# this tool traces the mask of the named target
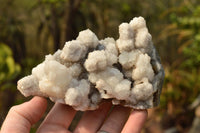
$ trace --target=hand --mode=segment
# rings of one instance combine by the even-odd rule
[[[109,111],[112,106],[110,102],[105,102],[100,105],[99,109],[92,111],[86,111],[83,115],[81,119],[73,132],[76,133],[95,133],[99,131],[101,133],[120,133],[118,132],[127,133],[139,133],[141,130],[147,118],[147,110],[133,110],[131,113],[131,109],[120,106],[115,106],[109,114]],[[14,106],[10,109],[1,129],[1,133],[29,133],[31,126],[37,122],[41,118],[45,111],[47,106],[47,100],[41,97],[35,96],[33,99],[20,105]],[[38,129],[36,133],[70,133],[68,128],[72,121],[75,115],[76,111],[72,108],[66,105],[56,103],[44,120]]]

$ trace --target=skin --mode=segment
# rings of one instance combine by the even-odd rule
[[[139,133],[141,130],[147,118],[147,110],[132,110],[128,108],[120,106],[114,106],[111,111],[110,109],[113,105],[109,102],[105,102],[100,105],[99,109],[92,111],[85,111],[81,119],[73,132],[76,133],[95,133],[99,130],[103,130],[112,133]],[[10,109],[6,118],[1,128],[1,133],[29,133],[32,125],[39,121],[46,109],[47,105],[47,99],[40,97],[36,96],[29,101],[19,105],[14,106]],[[56,103],[50,111],[44,120],[41,124],[36,133],[72,133],[68,129],[76,113],[74,109],[69,106],[57,103]]]

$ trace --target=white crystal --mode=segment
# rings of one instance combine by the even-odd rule
[[[47,55],[42,63],[32,69],[32,74],[23,78],[18,81],[18,88],[24,96],[36,95],[40,96],[49,97],[52,101],[67,104],[73,107],[74,109],[83,111],[88,110],[93,110],[97,108],[103,99],[112,99],[112,104],[119,104],[137,109],[146,109],[159,105],[159,97],[161,90],[164,77],[164,71],[152,42],[152,38],[147,28],[144,18],[140,17],[136,17],[128,23],[122,23],[119,27],[119,37],[116,41],[112,38],[106,38],[102,40],[98,40],[97,36],[93,32],[88,29],[80,32],[76,40],[66,42],[64,48],[55,52],[53,55]]]

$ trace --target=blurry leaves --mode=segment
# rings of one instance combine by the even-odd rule
[[[198,70],[200,67],[200,43],[195,42],[194,44],[193,42],[193,44],[189,46],[184,48],[183,51],[184,55],[185,53],[186,58],[185,63],[184,61],[183,66],[191,68],[196,67]]]
[[[131,9],[130,5],[127,3],[123,3],[122,6],[122,10],[121,8],[122,12],[126,13],[130,13]]]
[[[165,80],[163,91],[161,97],[161,105],[166,107],[168,102],[166,101],[172,101],[174,105],[175,106],[181,108],[186,106],[190,104],[196,97],[200,92],[199,86],[200,88],[200,82],[199,71],[195,69],[189,69],[188,71],[184,70],[178,69],[177,70],[172,68],[166,68],[165,71],[166,75]]]
[[[8,88],[10,88],[12,85],[12,83],[8,81],[11,81],[16,78],[19,74],[21,70],[20,66],[18,65],[20,64],[15,63],[14,59],[13,58],[12,52],[11,50],[7,45],[0,43],[0,80],[1,90]]]
[[[39,4],[43,4],[43,6],[50,6],[48,5],[52,6],[52,5],[56,7],[57,7],[61,8],[56,10],[59,11],[59,10],[64,8],[65,6],[62,5],[65,4],[67,0],[41,0],[37,3]],[[39,6],[39,5],[38,4],[38,6]]]
[[[169,38],[167,37],[173,38],[178,50],[178,54],[180,58],[178,58],[175,60],[181,62],[181,64],[177,64],[181,67],[184,68],[197,69],[200,65],[200,59],[199,61],[200,55],[200,7],[197,1],[190,1],[186,0],[181,3],[180,4],[177,8],[177,9],[172,7],[167,13],[164,13],[166,18],[167,17],[168,17],[170,22],[165,28],[162,33],[161,37],[164,39]]]
[[[169,18],[169,24],[166,25],[161,35],[162,39],[171,38],[174,45],[170,45],[174,48],[177,47],[175,62],[179,63],[173,63],[177,65],[171,65],[166,68],[166,78],[164,87],[163,92],[161,96],[161,105],[167,107],[167,101],[172,101],[176,108],[181,108],[185,109],[185,106],[189,105],[196,97],[200,92],[199,88],[200,88],[199,76],[200,72],[199,67],[200,69],[200,18],[199,20],[200,14],[200,9],[198,4],[193,4],[189,1],[184,1],[176,8],[172,8],[166,12],[164,16]]]
[[[6,58],[8,56],[12,56],[12,52],[10,48],[4,44],[0,43],[0,52],[1,50],[0,55],[0,59]]]
[[[9,1],[4,2],[6,3],[7,7],[5,6],[7,8],[0,8],[0,42],[5,44],[9,46],[9,47],[13,52],[13,56],[14,60],[20,63],[20,60],[25,57],[26,48],[24,39],[25,37],[23,27],[23,23],[19,18],[18,14],[14,11],[11,12],[11,10],[14,5],[13,2],[15,1],[10,1],[10,5],[9,2]],[[10,64],[12,63],[11,59],[9,59],[6,61]]]
[[[55,4],[59,2],[63,2],[67,0],[42,0],[43,3],[49,3],[47,4],[51,3],[49,4]]]

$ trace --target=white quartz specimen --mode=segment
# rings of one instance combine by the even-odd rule
[[[73,41],[66,42],[65,46],[64,47],[60,56],[61,56],[61,58],[67,61],[71,62],[75,62],[80,60],[80,59],[85,57],[87,50],[86,51],[86,46],[83,45],[81,41],[77,40],[73,40]]]
[[[132,74],[132,79],[136,81],[141,80],[146,77],[147,77],[149,81],[152,81],[154,77],[154,72],[150,62],[151,60],[151,58],[146,54],[140,54],[138,57],[137,61],[135,65],[135,69],[134,67]]]
[[[111,99],[113,104],[118,104],[136,109],[145,109],[154,107],[159,104],[160,95],[164,78],[164,70],[160,62],[160,59],[153,45],[152,38],[146,26],[146,23],[143,17],[135,17],[128,23],[122,23],[119,27],[119,38],[116,40],[112,38],[107,38],[100,40],[97,37],[93,32],[88,29],[80,32],[76,40],[66,42],[64,48],[61,50],[57,50],[52,56],[51,54],[46,56],[44,61],[33,69],[31,75],[25,77],[18,81],[18,90],[25,96],[36,95],[50,98],[53,102],[58,102],[72,106],[74,109],[83,111],[96,109],[103,99]]]

